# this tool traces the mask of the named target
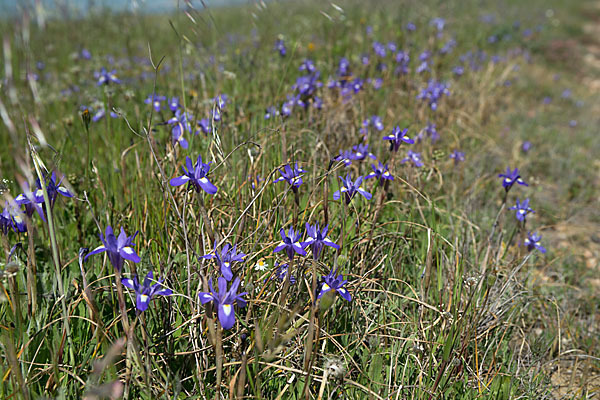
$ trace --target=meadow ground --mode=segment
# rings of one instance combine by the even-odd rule
[[[0,23],[3,41],[0,110],[1,245],[5,254],[0,263],[0,398],[62,398],[469,399],[576,399],[600,397],[600,139],[600,4],[592,1],[350,1],[254,2],[244,7],[216,8],[185,4],[172,16],[96,13],[80,19],[61,9],[62,18],[45,20],[33,11]]]

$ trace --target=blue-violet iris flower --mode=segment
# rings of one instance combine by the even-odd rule
[[[527,186],[529,185],[521,178],[518,168],[516,168],[512,171],[508,166],[504,174],[500,174],[497,176],[503,178],[502,185],[507,193],[516,182],[520,185]]]
[[[307,241],[303,242],[303,247],[310,246],[313,256],[315,260],[319,258],[321,252],[324,246],[328,246],[337,249],[341,247],[327,237],[328,230],[328,226],[326,226],[322,229],[320,229],[319,224],[312,225],[306,224]]]
[[[149,271],[141,286],[139,283],[137,275],[132,278],[122,278],[121,282],[126,287],[135,291],[136,297],[136,307],[139,312],[145,311],[153,297],[160,295],[164,296],[168,296],[172,294],[172,290],[161,287],[164,279],[158,279],[157,283],[151,284],[154,279],[153,272]]]
[[[531,250],[536,249],[538,250],[542,253],[546,253],[546,249],[540,244],[541,238],[542,236],[539,234],[530,232],[527,237],[524,241],[524,243],[527,247],[528,251],[533,251]]]
[[[353,182],[348,174],[346,178],[340,177],[343,186],[337,191],[333,195],[333,200],[339,200],[343,192],[345,198],[346,204],[349,204],[352,199],[356,193],[359,193],[368,200],[372,199],[372,194],[361,187],[364,177],[360,176]]]
[[[518,198],[516,201],[516,205],[511,207],[510,206],[510,210],[516,210],[516,218],[520,221],[525,221],[527,214],[536,212],[531,208],[529,206],[529,197],[522,202],[520,202]]]
[[[410,138],[407,134],[408,129],[401,130],[397,125],[392,131],[390,135],[383,137],[383,140],[390,140],[390,150],[396,152],[397,152],[402,142],[409,144],[414,144],[414,140]]]
[[[202,257],[202,258],[207,259],[216,259],[217,264],[219,265],[220,271],[227,281],[231,281],[233,277],[231,266],[232,262],[244,262],[244,258],[247,254],[237,252],[237,245],[232,246],[228,243],[222,248],[220,252],[216,249],[216,242],[215,244],[215,248],[213,252],[215,254],[209,254]]]
[[[135,245],[133,241],[138,233],[137,231],[132,237],[127,236],[122,226],[118,237],[115,236],[112,228],[109,224],[106,228],[105,234],[100,233],[99,236],[103,244],[99,246],[87,255],[86,259],[92,255],[104,252],[108,253],[109,260],[115,269],[119,272],[121,271],[125,260],[126,259],[135,263],[140,262],[140,258],[133,248]]]
[[[334,272],[333,268],[328,275],[322,277],[322,282],[320,290],[316,299],[320,299],[324,295],[329,292],[336,292],[340,294],[344,299],[350,302],[351,300],[351,296],[349,292],[343,287],[348,281],[343,279],[343,275],[336,276],[337,272],[337,268]]]
[[[184,175],[171,179],[170,184],[173,186],[179,186],[188,183],[188,185],[192,187],[199,193],[201,189],[210,194],[215,194],[218,190],[216,186],[211,183],[206,176],[210,170],[210,163],[203,163],[200,154],[195,165],[192,164],[192,160],[188,157],[186,157],[186,167],[182,167]]]
[[[303,245],[300,241],[301,234],[294,231],[293,227],[290,227],[287,234],[285,232],[283,228],[281,228],[280,233],[282,240],[275,248],[273,252],[275,253],[280,251],[285,250],[290,260],[291,261],[296,253],[305,257],[306,253]]]
[[[227,282],[225,278],[219,276],[218,281],[218,292],[215,291],[212,284],[212,277],[209,281],[209,286],[210,292],[203,292],[199,293],[199,298],[202,304],[205,304],[212,301],[217,310],[217,315],[222,327],[227,330],[232,328],[235,323],[235,316],[234,305],[236,302],[239,307],[246,307],[246,302],[242,297],[247,294],[247,292],[237,293],[240,283],[240,279],[236,278],[231,285],[230,289],[227,291]]]

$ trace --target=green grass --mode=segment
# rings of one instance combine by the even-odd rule
[[[51,213],[55,233],[36,215],[29,221],[29,234],[10,232],[0,237],[6,254],[17,241],[23,245],[0,270],[0,398],[103,398],[107,397],[144,398],[274,398],[427,399],[593,398],[599,390],[598,310],[598,185],[597,95],[585,82],[597,72],[583,62],[587,35],[582,26],[595,18],[588,3],[550,1],[420,2],[405,0],[330,4],[319,2],[281,2],[149,16],[102,14],[79,20],[49,20],[42,30],[33,21],[2,21],[4,72],[10,57],[13,74],[1,83],[0,168],[7,202],[21,193],[20,182],[34,182],[38,154],[41,175],[56,169],[75,198],[59,198]],[[108,225],[133,233],[141,263],[126,263],[122,275],[155,273],[175,295],[155,298],[144,313],[135,313],[135,296],[125,288],[123,305],[115,284],[119,277],[105,255],[93,255],[80,267],[78,249],[99,246],[98,234]],[[197,297],[218,274],[214,262],[197,258],[213,250],[209,232],[247,253],[246,262],[232,267],[247,294],[248,307],[236,309],[237,325],[222,332],[210,308],[201,305]],[[375,114],[383,118],[384,132],[370,128],[367,142],[378,159],[388,163],[395,178],[385,189],[367,180],[372,201],[357,197],[347,206],[331,198],[340,185],[338,175],[370,173],[369,158],[346,169],[330,158],[360,142],[361,121]],[[282,228],[304,229],[305,222],[329,224],[331,239],[342,246],[339,252],[327,247],[314,267],[310,257],[296,257],[290,268],[298,281],[292,285],[271,280],[275,262],[286,262],[283,253],[272,254]],[[171,116],[169,109],[155,113],[143,101],[154,92],[179,99],[196,118],[209,118],[215,96],[225,92],[230,99],[215,134],[186,135],[190,148],[173,147],[170,130],[161,123]],[[290,118],[264,120],[265,108],[285,102],[304,58],[311,58],[321,72],[323,111],[296,109]],[[198,157],[212,162],[209,178],[220,189],[216,195],[195,194],[167,183],[180,172],[186,156]],[[380,91],[365,82],[363,90],[347,101],[326,86],[341,57],[349,58],[355,77],[384,79]],[[334,266],[348,281],[351,304],[336,295],[311,306],[312,268],[322,277]],[[411,73],[396,77],[391,56],[386,70],[377,71],[371,41],[393,42],[411,54]],[[541,231],[548,253],[527,252],[519,245],[524,231],[508,207],[529,196],[536,213],[527,217],[527,231]],[[397,125],[414,136],[430,122],[435,122],[442,139],[403,146],[395,156],[381,138]],[[431,77],[452,83],[436,112],[415,98]],[[297,198],[284,182],[272,183],[286,163],[298,162],[307,172]],[[436,54],[430,73],[415,74],[418,56],[425,49],[438,51],[452,37],[457,47],[447,55]],[[497,175],[510,166],[519,168],[530,187],[513,186],[503,207],[504,191]],[[458,79],[452,72],[462,54],[484,50],[487,58]],[[84,125],[80,105],[98,109],[109,105],[122,115]],[[99,88],[93,73],[104,66],[116,69],[122,84]],[[409,148],[421,152],[425,166],[417,169],[401,162]],[[441,38],[428,21],[440,15],[447,22]],[[466,152],[466,161],[457,166],[447,157],[455,148]],[[280,57],[272,48],[278,36],[285,40],[288,55]],[[565,39],[577,44],[557,52],[556,45]],[[261,258],[270,266],[264,273],[253,268]],[[26,80],[27,71],[41,76],[34,86]],[[89,61],[76,56],[84,47],[93,54]],[[483,14],[495,14],[495,24],[480,22]],[[520,150],[525,139],[533,144],[528,154]],[[403,27],[411,20],[418,26],[412,34]],[[362,53],[370,53],[370,65],[360,64]],[[253,189],[249,176],[263,178]],[[508,35],[495,45],[487,38]],[[489,62],[494,53],[503,57],[500,63]],[[306,344],[314,326],[312,351]],[[35,70],[37,60],[46,63],[42,71]],[[560,97],[566,88],[572,90],[571,98]]]

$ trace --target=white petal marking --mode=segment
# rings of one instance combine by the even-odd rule
[[[223,306],[223,310],[226,316],[228,316],[230,315],[232,311],[232,307],[231,304],[224,304]]]

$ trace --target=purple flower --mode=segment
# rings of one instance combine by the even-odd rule
[[[126,287],[135,291],[136,297],[136,308],[140,313],[146,310],[152,298],[159,295],[168,296],[172,294],[172,290],[170,289],[162,288],[163,278],[159,279],[157,283],[151,284],[154,279],[153,272],[149,271],[141,286],[139,283],[137,275],[133,275],[133,279],[127,278],[122,278],[121,283]]]
[[[2,213],[2,218],[7,222],[0,222],[0,225],[7,224],[7,226],[3,226],[0,230],[2,230],[5,235],[6,233],[6,229],[10,227],[16,232],[20,232],[22,233],[27,231],[27,226],[23,217],[24,215],[23,213],[15,202],[10,203],[5,201],[5,207]]]
[[[517,183],[521,185],[528,186],[528,185],[520,176],[518,168],[515,168],[513,172],[508,166],[506,172],[503,174],[499,174],[498,177],[504,178],[502,184],[506,192],[510,190],[515,183]]]
[[[36,212],[39,214],[43,221],[46,221],[43,209],[39,204],[36,199],[35,195],[30,190],[29,184],[26,182],[24,182],[23,187],[24,191],[15,198],[15,203],[19,205],[24,207],[24,211],[26,215],[30,218],[32,217],[34,212]],[[42,195],[42,204],[43,202],[43,192],[41,192],[41,189],[38,189]]]
[[[449,85],[445,83],[430,80],[427,87],[423,88],[419,94],[417,95],[417,99],[427,101],[430,107],[433,111],[437,110],[439,101],[442,97],[444,95],[448,96],[450,93],[449,88],[448,90]]]
[[[397,152],[402,142],[410,144],[414,144],[414,140],[410,138],[407,134],[408,129],[401,130],[397,125],[392,131],[390,135],[383,137],[383,140],[390,140],[390,151]]]
[[[283,170],[279,169],[281,176],[272,183],[276,183],[285,180],[288,184],[292,186],[292,191],[296,192],[298,187],[303,183],[302,176],[306,171],[299,167],[296,162],[293,168],[289,165],[285,165]]]
[[[382,120],[379,116],[375,115],[374,114],[371,118],[371,123],[378,131],[382,131],[384,130],[384,126]]]
[[[395,56],[395,61],[400,64],[404,64],[407,65],[410,61],[410,56],[408,52],[409,51],[398,51]]]
[[[96,72],[95,71],[94,76],[97,80],[97,84],[98,86],[107,85],[111,83],[119,84],[122,82],[117,78],[116,74],[116,70],[113,70],[109,72],[103,67],[100,72]]]
[[[197,122],[197,124],[201,129],[202,133],[203,133],[206,135],[211,132],[211,125],[210,121],[206,118],[204,118]],[[198,131],[196,131],[196,134],[200,132]]]
[[[276,278],[280,280],[279,281],[283,282],[286,280],[288,272],[289,272],[289,264],[285,263],[280,264],[277,262],[275,262],[274,266]],[[290,284],[296,284],[296,277],[290,274],[289,281],[290,279]]]
[[[343,287],[348,281],[343,279],[343,275],[336,276],[337,272],[337,268],[334,272],[333,268],[328,275],[322,277],[322,281],[319,293],[318,292],[317,299],[322,298],[326,293],[331,292],[335,292],[339,293],[342,298],[350,302],[351,300],[351,296],[349,292]]]
[[[153,107],[156,112],[160,112],[161,108],[161,103],[166,100],[166,96],[156,95],[150,95],[144,100],[145,104],[152,104]]]
[[[301,96],[297,99],[301,98],[305,100],[314,95],[316,90],[322,86],[322,82],[318,81],[320,76],[318,71],[308,75],[302,76],[297,78],[296,82],[293,86],[293,89],[297,90],[299,95]],[[296,104],[298,105],[305,106],[304,102],[303,100],[302,104]]]
[[[105,117],[106,115],[106,111],[102,108],[103,109],[99,109],[97,113],[92,117],[92,121],[95,122],[96,122]],[[111,110],[109,113],[110,117],[114,119],[117,118],[119,118],[119,114],[118,114]]]
[[[279,52],[280,56],[283,57],[286,55],[287,51],[283,40],[282,39],[278,39],[275,44],[274,49]]]
[[[84,49],[81,50],[80,55],[81,58],[84,59],[88,60],[91,59],[92,55],[91,55],[90,51],[84,48]]]
[[[365,177],[365,179],[376,178],[379,180],[379,184],[383,186],[384,180],[395,180],[388,170],[388,164],[383,165],[380,161],[376,167],[373,163],[371,166],[373,171]]]
[[[380,90],[383,85],[383,79],[381,78],[376,78],[372,80],[371,81],[372,85],[375,90]]]
[[[354,155],[351,150],[340,150],[338,155],[333,158],[333,160],[343,162],[347,168],[348,167],[352,164],[352,162]]]
[[[120,272],[122,269],[125,259],[136,263],[140,262],[140,258],[133,248],[135,245],[133,241],[138,233],[137,231],[132,237],[127,236],[122,226],[118,238],[114,235],[112,227],[110,225],[106,227],[105,235],[99,234],[100,239],[103,244],[99,246],[87,255],[85,260],[92,255],[104,252],[108,253],[109,260],[115,269]]]
[[[546,253],[546,249],[540,244],[541,238],[542,236],[534,232],[534,233],[529,232],[527,237],[524,241],[524,242],[527,247],[528,251],[532,251],[533,249],[537,249],[542,253]]]
[[[420,153],[416,152],[411,151],[413,150],[408,150],[407,155],[401,162],[403,164],[407,162],[411,162],[415,167],[421,167],[424,165],[422,161]]]
[[[396,75],[397,74],[408,74],[409,70],[409,66],[410,58],[408,51],[398,51],[395,56],[395,60],[398,65],[395,70]]]
[[[304,59],[299,68],[299,71],[305,71],[309,73],[312,73],[316,71],[316,68],[313,61],[309,59]]]
[[[350,63],[347,58],[344,57],[340,59],[338,66],[337,75],[341,77],[346,77],[351,75],[350,70]]]
[[[182,168],[184,175],[171,179],[170,184],[172,186],[179,186],[188,183],[188,186],[192,187],[199,193],[201,189],[210,194],[215,194],[218,190],[216,186],[211,183],[206,176],[207,176],[210,170],[210,163],[203,163],[200,155],[199,154],[196,164],[192,166],[192,160],[188,157],[186,157],[186,164],[187,168],[182,166]]]
[[[235,325],[235,315],[234,306],[237,302],[238,307],[246,307],[246,302],[242,297],[247,294],[247,292],[237,293],[240,283],[240,279],[236,278],[231,285],[230,289],[227,291],[227,281],[222,277],[218,277],[218,292],[215,291],[212,284],[212,277],[209,281],[209,286],[210,292],[199,292],[199,298],[202,304],[205,304],[212,301],[217,310],[218,319],[224,329],[229,330]]]
[[[439,18],[434,18],[430,21],[430,25],[433,26],[440,32],[444,29],[445,24],[445,20],[442,18],[437,17]]]
[[[419,75],[420,74],[426,71],[430,71],[429,65],[427,61],[422,61],[416,69],[416,71]]]
[[[190,122],[193,118],[189,113],[183,112],[181,109],[177,109],[174,116],[166,122],[171,126],[171,130],[172,138],[174,143],[179,143],[184,149],[188,149],[188,143],[183,135],[185,131],[186,132],[191,133],[192,130]]]
[[[454,164],[456,165],[460,162],[464,161],[465,159],[465,153],[455,149],[450,155],[449,158],[453,159],[454,160]]]
[[[303,245],[300,241],[301,234],[299,232],[295,232],[291,226],[288,231],[287,236],[283,228],[281,228],[280,233],[282,240],[275,248],[273,252],[274,253],[285,250],[291,262],[296,253],[305,257],[306,253]]]
[[[509,208],[511,210],[516,210],[516,217],[519,221],[523,221],[524,222],[527,215],[527,214],[536,212],[531,208],[529,206],[529,197],[522,202],[520,202],[518,198],[516,201],[516,205]]]
[[[281,114],[279,112],[275,107],[271,106],[266,109],[264,119],[267,120],[272,118]]]
[[[12,227],[12,220],[8,207],[5,206],[1,213],[0,214],[0,233],[7,235],[9,231]]]
[[[38,209],[36,207],[28,209],[28,205],[34,203],[40,204],[44,203],[44,195],[41,184],[39,179],[36,179],[37,190],[34,193],[28,192],[28,187],[24,193],[19,195],[15,198],[15,202],[19,205],[23,205],[25,206],[29,216],[32,215],[34,209]],[[74,195],[61,185],[62,179],[56,183],[56,173],[53,171],[50,177],[45,179],[45,183],[50,204],[52,209],[59,193],[60,194],[65,197],[72,198]],[[41,215],[43,219],[43,213]]]
[[[27,227],[22,212],[15,203],[10,204],[9,202],[5,202],[5,206],[0,215],[0,233],[6,235],[11,228],[15,232],[27,232]]]
[[[176,112],[181,106],[178,97],[172,97],[169,101],[169,108],[172,112]]]
[[[346,178],[340,177],[343,186],[337,191],[333,195],[333,200],[339,200],[343,192],[345,198],[346,204],[349,204],[353,197],[358,193],[368,200],[372,199],[372,194],[361,187],[364,177],[360,176],[353,182],[350,178],[349,173]]]
[[[341,248],[327,237],[328,230],[328,226],[326,226],[321,230],[318,224],[316,224],[313,226],[306,223],[307,240],[303,243],[303,247],[310,246],[312,251],[313,257],[315,260],[319,258],[322,250],[324,246],[328,246],[337,249]]]
[[[369,63],[369,55],[367,54],[362,54],[361,57],[361,63],[364,65],[368,65]]]
[[[373,44],[373,49],[376,55],[382,58],[386,57],[387,52],[386,51],[386,46],[383,44],[379,42],[375,41]]]
[[[217,251],[216,244],[215,242],[214,254],[209,254],[201,257],[207,259],[216,259],[216,261],[219,266],[220,271],[227,281],[231,281],[233,277],[231,266],[232,262],[244,262],[244,257],[247,255],[243,253],[237,253],[237,245],[232,246],[228,243],[223,247],[221,251]]]
[[[447,54],[451,52],[455,48],[457,43],[456,40],[452,39],[451,39],[440,49],[440,53],[443,54]]]
[[[525,153],[529,152],[532,146],[531,142],[529,141],[524,141],[521,147],[522,151]]]
[[[416,30],[416,25],[412,22],[408,22],[410,23],[407,23],[406,27],[407,31],[411,32]]]
[[[355,146],[353,146],[352,160],[359,161],[360,161],[364,160],[367,156],[371,158],[372,159],[376,159],[376,158],[369,150],[369,145],[367,144],[362,143]]]
[[[228,102],[230,102],[229,98],[227,94],[221,94],[212,99],[218,109],[219,110],[223,110],[226,106]]]

